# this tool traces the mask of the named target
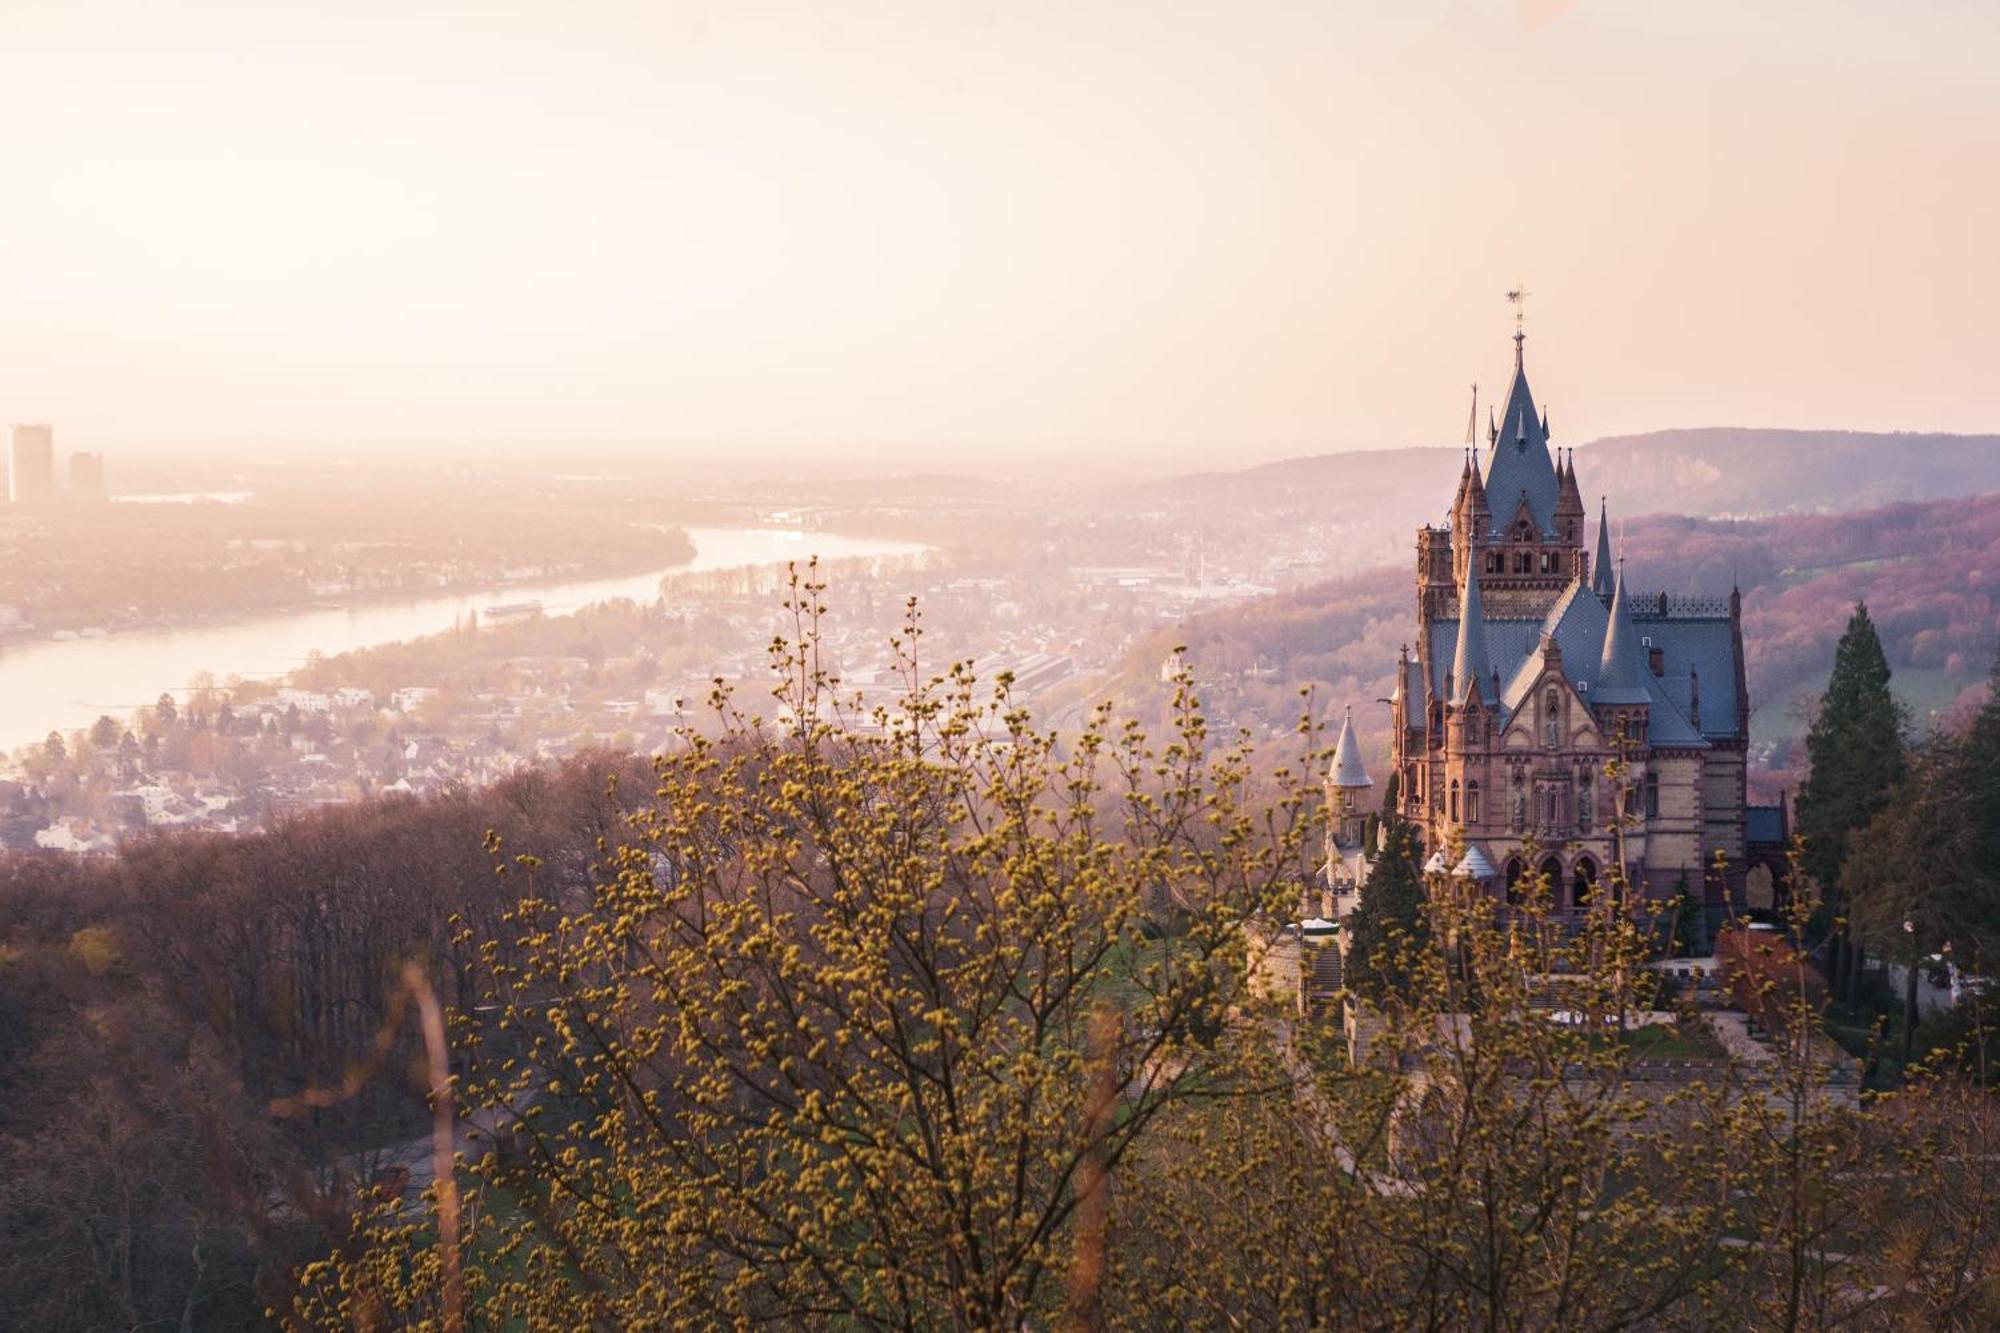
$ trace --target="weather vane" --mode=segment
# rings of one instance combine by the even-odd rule
[[[1524,321],[1525,309],[1525,300],[1530,293],[1521,285],[1517,285],[1506,293],[1506,299],[1514,307],[1517,325],[1517,332],[1521,332]]]

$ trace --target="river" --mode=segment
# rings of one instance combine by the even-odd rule
[[[120,719],[207,671],[217,680],[278,676],[300,667],[314,651],[330,655],[443,632],[474,611],[538,600],[545,614],[561,614],[594,603],[624,598],[648,603],[658,597],[658,582],[666,574],[782,564],[816,555],[825,560],[917,554],[927,548],[915,543],[770,528],[688,528],[696,552],[691,560],[641,574],[545,584],[519,583],[480,592],[456,592],[360,603],[351,607],[289,612],[169,629],[139,630],[71,640],[32,640],[0,648],[0,747],[11,750],[57,731],[84,729],[105,713]]]

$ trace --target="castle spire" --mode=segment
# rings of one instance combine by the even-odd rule
[[[1372,787],[1372,780],[1365,767],[1352,725],[1352,711],[1350,705],[1345,712],[1329,770],[1328,784],[1339,789],[1358,789]]]
[[[1651,700],[1646,684],[1649,668],[1644,658],[1627,606],[1622,564],[1616,575],[1607,631],[1600,662],[1599,675],[1591,697],[1594,704],[1647,704]]]
[[[1559,534],[1566,544],[1580,548],[1583,543],[1583,527],[1586,517],[1586,512],[1577,482],[1572,451],[1557,453],[1558,496],[1555,512]]]
[[[1608,531],[1608,504],[1602,496],[1596,549],[1592,569],[1592,592],[1601,597],[1611,596],[1614,590]]]
[[[1499,419],[1507,423],[1490,431],[1491,443],[1486,456],[1483,481],[1489,495],[1510,497],[1525,492],[1533,522],[1541,534],[1555,534],[1558,530],[1555,511],[1559,492],[1558,476],[1519,354],[1521,345],[1517,331],[1517,362]],[[1510,509],[1505,518],[1511,523],[1514,514]]]
[[[1458,697],[1451,702],[1462,703],[1469,697],[1490,702],[1492,668],[1488,654],[1476,561],[1468,561],[1464,595],[1461,600],[1460,624],[1453,666],[1453,689]]]

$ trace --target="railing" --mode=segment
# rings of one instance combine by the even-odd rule
[[[1727,617],[1731,609],[1729,599],[1660,593],[1649,597],[1634,597],[1630,603],[1630,614],[1635,623],[1687,617]]]

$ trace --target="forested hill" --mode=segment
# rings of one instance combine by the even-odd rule
[[[1579,481],[1594,517],[1599,496],[1607,496],[1615,522],[1657,512],[1717,517],[1844,512],[2000,491],[2000,435],[1875,434],[1835,431],[1699,428],[1611,438],[1577,446]],[[1260,515],[1266,522],[1332,524],[1344,530],[1347,557],[1375,562],[1406,551],[1412,530],[1421,523],[1444,521],[1455,490],[1461,459],[1456,449],[1408,448],[1301,457],[1232,472],[1211,472],[1166,478],[1135,489],[1131,494],[1157,502]]]
[[[1855,601],[1867,601],[1896,674],[1895,685],[1920,727],[1984,683],[2000,636],[2000,493],[1892,506],[1841,515],[1795,515],[1749,520],[1656,516],[1633,519],[1623,534],[1629,580],[1638,589],[1720,594],[1735,583],[1744,590],[1746,646],[1758,759],[1781,774],[1792,764],[1805,706],[1823,686],[1836,640]],[[1127,700],[1146,707],[1160,694],[1159,667],[1171,645],[1187,644],[1190,666],[1223,721],[1282,728],[1297,719],[1300,687],[1311,686],[1323,715],[1351,702],[1359,719],[1379,724],[1399,645],[1413,641],[1414,593],[1408,568],[1398,565],[1201,615],[1160,631],[1136,648],[1116,690]],[[1377,750],[1387,744],[1380,725],[1363,726]]]

